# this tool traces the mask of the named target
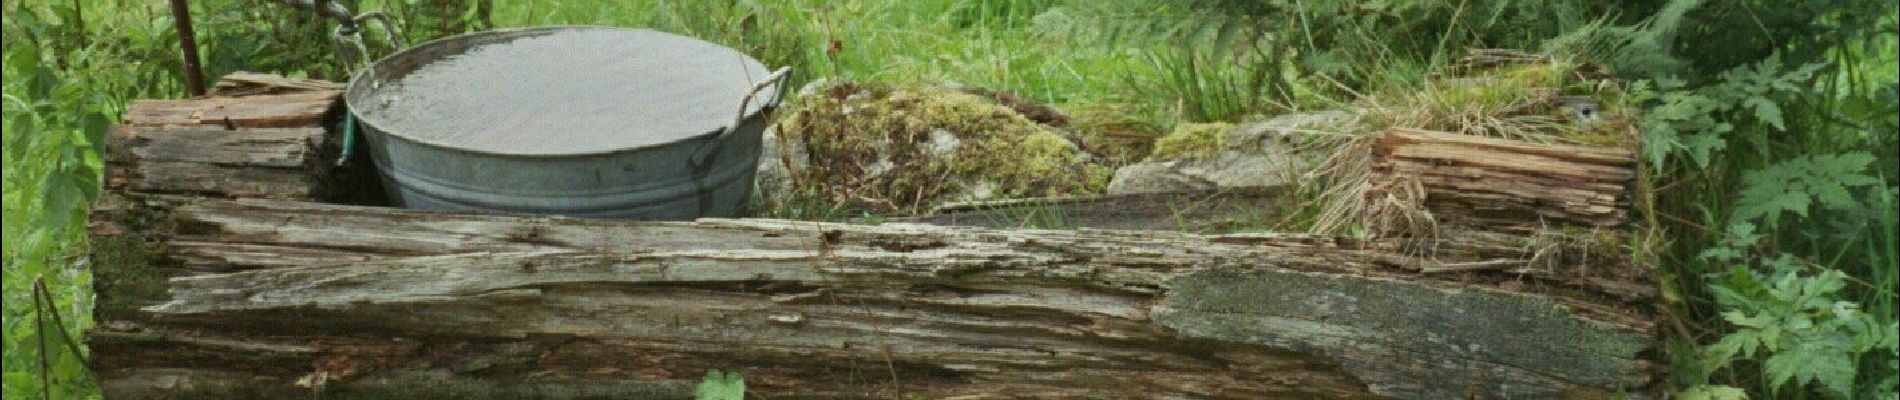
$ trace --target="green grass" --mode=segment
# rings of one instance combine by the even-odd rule
[[[485,17],[472,1],[391,2],[363,0],[360,9],[387,9],[401,19],[411,42],[482,27],[582,24],[645,27],[697,36],[738,48],[773,66],[794,66],[796,84],[822,78],[929,83],[952,82],[1004,90],[1075,113],[1080,126],[1114,130],[1117,138],[1151,138],[1184,122],[1232,122],[1294,110],[1326,108],[1428,87],[1426,72],[1452,62],[1465,46],[1543,49],[1605,63],[1648,89],[1630,92],[1647,149],[1640,225],[1658,245],[1631,246],[1637,258],[1658,260],[1669,312],[1673,385],[1706,394],[1733,386],[1760,398],[1893,397],[1893,353],[1875,343],[1863,351],[1836,351],[1837,336],[1858,347],[1868,336],[1846,326],[1871,321],[1873,332],[1892,335],[1900,249],[1895,194],[1900,188],[1897,127],[1895,8],[1891,2],[1858,2],[1503,0],[1365,2],[1338,0],[1275,2],[1245,0],[680,0],[495,2]],[[130,99],[182,96],[176,40],[165,3],[151,0],[0,0],[4,87],[4,262],[4,397],[82,398],[93,392],[76,358],[59,346],[47,313],[34,311],[33,281],[46,281],[66,333],[77,333],[90,324],[90,274],[74,255],[84,250],[83,222],[98,181],[97,144]],[[246,70],[339,80],[347,71],[331,54],[328,23],[265,0],[192,1],[209,75]],[[1841,271],[1845,287],[1809,296],[1852,304],[1857,313],[1811,314],[1812,308],[1770,305],[1777,289],[1747,290],[1751,282],[1790,279],[1826,289],[1830,271]],[[1779,374],[1776,354],[1850,369],[1797,382]],[[1771,336],[1726,317],[1733,312],[1790,319],[1789,335]],[[775,209],[776,217],[850,219],[839,210],[803,203]],[[1722,354],[1726,337],[1775,340],[1759,354]],[[1058,227],[1068,216],[1023,215],[1028,225]],[[1844,373],[1854,392],[1846,397],[1835,391]],[[1683,78],[1684,85],[1657,89],[1669,77]],[[1806,76],[1788,75],[1812,63],[1822,63]],[[1319,217],[1293,209],[1296,220]],[[1824,322],[1795,326],[1801,317]]]

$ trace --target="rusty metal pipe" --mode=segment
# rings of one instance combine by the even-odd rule
[[[357,33],[358,25],[354,15],[347,7],[334,0],[279,0],[285,4],[303,10],[314,12],[324,17],[337,21],[339,34],[350,35]]]
[[[189,6],[186,0],[170,0],[170,6],[174,17],[175,27],[180,39],[180,43],[183,59],[184,77],[187,89],[191,96],[203,96],[206,92],[206,87],[194,34],[191,22]]]

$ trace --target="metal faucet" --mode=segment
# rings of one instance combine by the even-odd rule
[[[303,10],[315,12],[324,17],[336,20],[338,24],[337,33],[343,35],[354,35],[358,30],[357,18],[347,7],[335,0],[279,0],[285,4]]]
[[[388,14],[381,11],[373,11],[354,15],[351,10],[338,0],[276,0],[282,3],[295,8],[316,13],[322,17],[336,21],[338,25],[332,32],[332,38],[336,43],[338,55],[348,65],[353,65],[367,55],[367,51],[358,35],[365,21],[374,21],[382,24],[386,42],[393,49],[404,48],[399,31]]]

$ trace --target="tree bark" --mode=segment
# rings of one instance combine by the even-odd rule
[[[681,397],[691,380],[710,368],[739,370],[753,391],[775,397],[970,397],[1435,398],[1605,397],[1620,389],[1640,390],[1654,383],[1650,313],[1639,303],[1556,282],[1420,273],[1400,244],[1297,235],[1196,235],[1164,232],[997,230],[905,224],[870,226],[773,220],[704,220],[693,223],[637,222],[430,212],[279,201],[133,196],[97,215],[95,264],[101,281],[100,329],[90,337],[110,396],[306,395],[320,387],[328,398],[515,396],[558,398]],[[1440,247],[1471,253],[1509,248],[1490,239],[1447,240]]]

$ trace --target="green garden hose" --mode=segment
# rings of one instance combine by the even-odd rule
[[[337,165],[341,166],[350,158],[354,151],[355,141],[356,122],[352,113],[346,111],[342,131],[342,139],[341,150],[338,157]]]
[[[398,28],[394,25],[388,15],[380,11],[373,11],[360,14],[348,19],[349,24],[341,25],[333,32],[332,37],[337,45],[337,53],[346,66],[361,63],[364,71],[372,74],[374,66],[368,57],[369,53],[361,38],[361,31],[357,27],[368,20],[378,22],[384,27],[385,40],[392,50],[398,50],[404,47]],[[335,165],[342,166],[354,154],[357,126],[353,113],[346,110],[342,128],[341,149]]]

